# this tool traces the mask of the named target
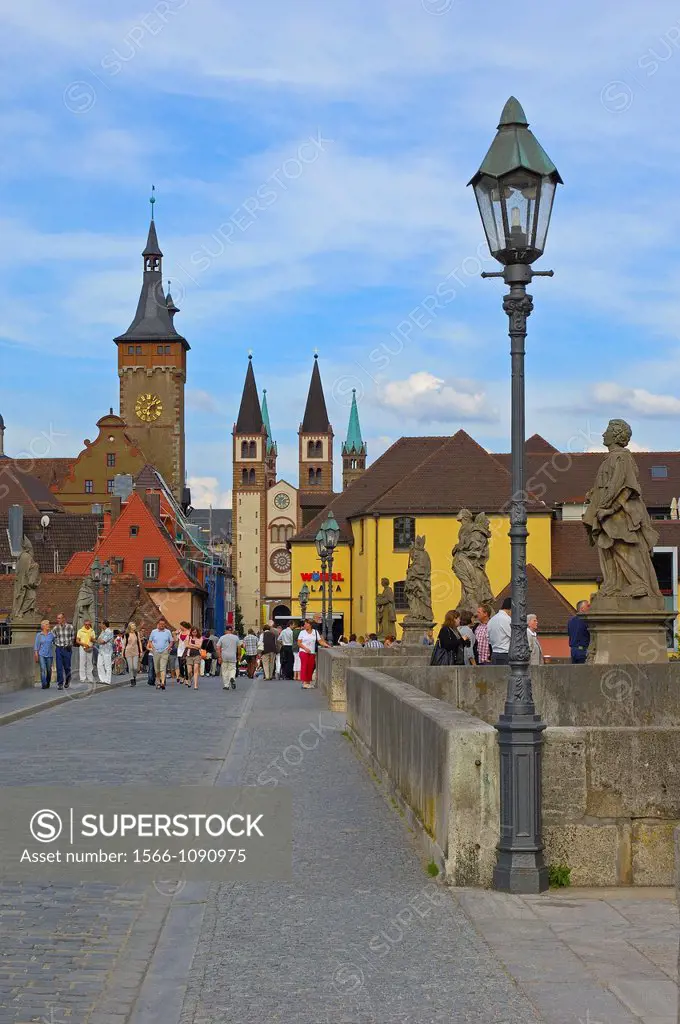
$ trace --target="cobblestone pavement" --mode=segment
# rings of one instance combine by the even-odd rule
[[[670,1024],[669,1009],[674,998],[677,920],[665,892],[645,900],[629,890],[595,899],[576,894],[520,899],[490,893],[445,889],[427,876],[405,823],[388,804],[342,733],[343,717],[328,712],[318,691],[303,691],[292,682],[241,681],[237,693],[223,693],[217,681],[203,679],[199,693],[176,687],[161,695],[144,684],[61,706],[0,728],[0,773],[13,783],[176,783],[288,785],[293,789],[295,818],[292,883],[192,884],[173,899],[151,887],[11,885],[0,887],[0,1024],[252,1024],[459,1024],[568,1024]]]
[[[157,943],[171,902],[151,886],[134,887],[89,884],[81,886],[16,884],[0,886],[0,1021],[4,1024],[20,1024],[37,1021],[49,1024],[122,1024],[130,1010]],[[204,680],[198,693],[176,686],[161,694],[144,683],[79,700],[69,700],[55,708],[0,728],[0,779],[13,785],[44,784],[213,784],[220,766],[226,744],[238,723],[244,692],[224,694],[216,680]]]
[[[292,883],[214,885],[210,891],[201,934],[190,975],[180,1024],[213,1024],[218,1021],[311,1024],[431,1024],[458,1022],[526,1024],[540,1019],[490,951],[451,894],[427,877],[402,820],[387,806],[341,731],[343,717],[323,712],[321,735],[315,731],[325,704],[317,691],[304,691],[290,682],[260,683],[248,724],[248,749],[242,765],[242,781],[252,785],[269,779],[293,787],[295,823]]]

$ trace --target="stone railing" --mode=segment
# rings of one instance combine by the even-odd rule
[[[662,665],[630,668],[586,666],[566,665],[532,669],[538,708],[547,723],[543,760],[543,831],[547,863],[571,868],[571,884],[590,886],[673,884],[673,831],[680,821],[680,667]],[[347,671],[347,717],[350,736],[407,811],[426,848],[431,847],[442,861],[447,878],[457,885],[490,885],[498,832],[499,760],[493,725],[503,705],[508,668],[464,669],[392,664],[383,661],[379,671],[354,664]]]
[[[33,648],[28,646],[0,646],[0,693],[12,691],[33,686],[36,678],[36,669],[34,661]]]
[[[327,649],[319,648],[317,660],[317,684],[327,698],[329,707],[333,711],[347,711],[346,676],[349,668],[358,665],[369,667],[380,667],[385,664],[404,668],[427,665],[431,656],[432,648],[424,647],[363,648],[343,646]]]

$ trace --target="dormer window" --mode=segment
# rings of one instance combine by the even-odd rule
[[[668,476],[668,467],[665,465],[653,465],[651,468],[651,475],[652,479],[666,479]]]

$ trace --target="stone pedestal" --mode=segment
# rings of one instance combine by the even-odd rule
[[[40,621],[34,622],[25,622],[12,622],[11,626],[12,634],[12,646],[19,646],[23,647],[27,646],[34,647],[36,634],[40,629]]]
[[[666,624],[675,617],[656,602],[645,600],[606,598],[595,595],[589,611],[584,616],[588,624],[591,640],[586,661],[596,664],[643,664],[666,663],[668,659]]]
[[[403,633],[402,638],[402,645],[417,645],[421,644],[423,636],[427,631],[434,628],[435,623],[430,621],[413,619],[407,616],[403,619],[402,626]]]

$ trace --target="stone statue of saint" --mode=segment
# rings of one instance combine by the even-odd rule
[[[431,623],[433,619],[431,596],[431,562],[429,554],[425,550],[425,536],[417,536],[409,551],[409,561],[405,584],[405,594],[409,607],[409,620],[416,620]]]
[[[583,518],[591,543],[597,547],[604,582],[593,601],[594,605],[599,598],[646,599],[645,607],[663,608],[663,603],[651,557],[652,550],[660,537],[653,527],[641,494],[641,488],[635,459],[627,446],[632,434],[631,428],[624,420],[611,419],[604,433],[603,440],[609,451],[598,470],[594,486],[587,495],[588,504]]]
[[[76,632],[81,628],[87,619],[93,624],[96,620],[95,611],[95,596],[92,582],[87,575],[83,580],[77,596],[73,619],[73,625]]]
[[[381,578],[381,584],[383,588],[381,593],[377,595],[376,601],[377,611],[377,622],[378,634],[383,637],[390,635],[394,636],[396,632],[395,626],[396,622],[396,607],[393,589],[391,589],[389,578]]]
[[[461,524],[457,543],[452,552],[452,568],[461,583],[461,597],[458,608],[468,610],[474,615],[480,604],[493,602],[493,596],[485,568],[489,558],[489,541],[491,534],[489,519],[484,512],[474,517],[468,509],[461,509],[457,518]]]
[[[12,617],[12,622],[33,621],[37,620],[36,603],[37,590],[40,583],[40,575],[39,568],[34,556],[33,545],[25,535],[22,544],[22,549],[17,561],[16,572],[13,594]]]

